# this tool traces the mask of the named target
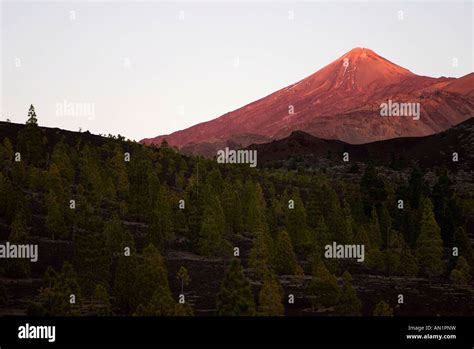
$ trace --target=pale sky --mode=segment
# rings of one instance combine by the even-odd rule
[[[77,131],[80,127],[93,133],[120,134],[135,140],[169,133],[220,116],[306,77],[355,47],[366,47],[419,75],[460,77],[473,71],[473,6],[471,1],[405,2],[252,2],[156,2],[110,1],[106,2],[40,1],[1,2],[1,91],[0,120],[10,119],[14,122],[25,122],[29,105],[35,104],[40,125]]]

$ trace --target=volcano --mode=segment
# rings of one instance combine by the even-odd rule
[[[171,134],[141,140],[146,144],[158,144],[165,140],[172,146],[177,147],[185,152],[204,155],[215,155],[215,151],[224,147],[243,147],[256,143],[262,143],[287,137],[294,131],[300,130],[319,138],[338,140],[353,144],[365,143],[393,138],[425,136],[441,132],[472,117],[474,113],[473,73],[459,79],[442,77],[436,78],[417,75],[408,70],[389,61],[367,48],[354,48],[320,70],[298,82],[275,92],[263,98],[214,119]],[[386,102],[419,104],[420,118],[416,120],[411,115],[381,116],[381,105]]]

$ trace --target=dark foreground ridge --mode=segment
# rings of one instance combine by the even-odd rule
[[[443,132],[429,136],[419,137],[398,138],[357,145],[335,140],[320,139],[302,131],[294,131],[289,137],[263,144],[252,144],[247,149],[257,150],[259,165],[279,166],[293,162],[300,163],[310,166],[328,160],[341,161],[344,152],[348,153],[351,161],[366,162],[370,160],[381,165],[396,167],[405,167],[413,162],[417,162],[421,167],[426,168],[438,166],[444,166],[454,170],[461,169],[468,171],[474,170],[471,166],[474,164],[474,118],[471,118]],[[452,152],[457,152],[465,161],[452,162]]]

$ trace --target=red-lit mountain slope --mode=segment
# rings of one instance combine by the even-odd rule
[[[220,117],[171,134],[142,140],[143,143],[160,143],[165,138],[170,145],[180,148],[186,152],[213,155],[217,149],[227,146],[243,146],[286,137],[296,130],[300,130],[321,138],[339,140],[354,144],[407,136],[424,136],[440,132],[469,118],[474,114],[473,73],[458,79],[441,77],[437,78],[419,76],[389,61],[367,48],[355,48],[315,73],[296,83]],[[420,103],[420,120],[415,120],[410,116],[380,116],[380,105],[389,101],[400,103]]]

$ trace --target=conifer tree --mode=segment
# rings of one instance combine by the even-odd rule
[[[242,209],[240,199],[237,192],[232,184],[225,182],[224,187],[222,195],[222,205],[225,217],[226,227],[226,234],[229,235],[235,234],[242,233],[243,228],[242,215]]]
[[[362,200],[364,208],[366,214],[369,216],[373,206],[378,207],[386,200],[387,194],[384,181],[382,179],[377,173],[376,169],[373,163],[369,162],[366,167],[364,174],[361,180],[361,190]]]
[[[194,175],[189,179],[188,184],[186,188],[186,199],[185,199],[187,210],[186,208],[187,219],[189,230],[187,238],[190,246],[193,250],[197,249],[199,239],[199,235],[201,231],[203,216],[204,204],[204,200],[203,189],[199,182],[198,177]]]
[[[13,146],[10,141],[8,137],[4,137],[3,143],[0,143],[0,170],[6,173],[9,168],[10,168],[14,157]]]
[[[197,247],[200,254],[208,256],[218,256],[227,255],[230,251],[230,245],[224,237],[225,233],[225,227],[223,211],[219,201],[217,197],[211,193],[205,196],[207,199],[203,214],[201,229],[199,234],[198,245]]]
[[[250,181],[245,185],[246,191],[246,195],[247,199],[246,204],[246,229],[251,235],[255,235],[257,231],[264,227],[268,230],[268,226],[266,220],[266,204],[261,186]]]
[[[272,272],[267,272],[264,277],[263,285],[259,293],[259,315],[266,316],[280,316],[284,315],[284,306],[282,301],[283,297],[283,289],[280,284],[276,275]]]
[[[289,274],[291,275],[295,273],[297,263],[296,258],[291,241],[290,237],[286,231],[282,231],[278,233],[277,239],[275,244],[274,259],[273,263],[275,271],[279,274]]]
[[[336,277],[330,273],[322,261],[316,261],[313,270],[313,276],[309,285],[308,285],[306,293],[309,298],[313,308],[329,307],[337,304],[340,292]]]
[[[68,145],[61,140],[61,142],[57,143],[54,147],[51,157],[52,164],[56,166],[64,183],[68,185],[68,186],[72,184],[74,180],[75,174],[75,170],[72,162],[70,156],[72,152]]]
[[[81,298],[81,291],[74,268],[70,263],[65,262],[62,267],[61,271],[57,274],[52,268],[48,268],[44,276],[44,286],[40,289],[39,298],[41,311],[43,315],[58,316],[72,315],[77,313],[78,311]]]
[[[440,229],[435,219],[433,211],[433,205],[429,199],[424,199],[422,206],[422,214],[420,235],[419,236],[416,243],[416,256],[420,265],[424,267],[429,274],[439,275],[443,273],[445,268],[443,257],[443,245],[440,233]]]
[[[332,187],[327,184],[323,185],[323,195],[326,202],[323,212],[325,221],[329,230],[329,234],[328,238],[332,241],[336,241],[338,242],[343,240],[344,236],[346,236],[346,225],[343,212],[337,194]]]
[[[451,281],[456,284],[466,284],[470,282],[471,278],[469,265],[466,260],[462,255],[458,259],[457,263],[455,268],[451,271],[450,276]]]
[[[112,177],[113,182],[115,186],[118,197],[123,199],[128,197],[130,185],[127,169],[127,164],[125,161],[125,153],[121,147],[116,146],[114,150],[114,154],[110,160],[108,165],[111,170],[110,173]]]
[[[111,306],[107,289],[101,284],[98,284],[95,288],[92,299],[92,310],[95,315],[104,316],[109,316],[112,314],[111,310]]]
[[[174,316],[193,316],[194,314],[194,312],[192,306],[187,303],[178,303],[180,302],[176,303],[174,310]]]
[[[425,184],[423,178],[423,173],[418,165],[413,167],[409,181],[408,186],[408,191],[410,207],[415,210],[419,207],[424,190]]]
[[[118,255],[117,264],[115,271],[115,276],[113,282],[113,294],[116,302],[115,305],[121,313],[128,315],[135,311],[138,305],[138,296],[139,290],[136,286],[130,287],[130,285],[137,285],[138,273],[138,261],[136,256],[134,247],[130,246],[131,251],[130,256]]]
[[[294,189],[291,194],[287,196],[288,200],[286,200],[287,204],[292,199],[292,208],[290,208],[288,204],[285,209],[286,217],[286,229],[291,239],[293,244],[297,250],[301,250],[303,251],[308,249],[310,245],[310,235],[306,223],[306,211],[298,190]]]
[[[35,110],[33,105],[30,105],[30,107],[28,113],[28,118],[26,122],[26,125],[37,125],[38,123],[38,122]]]
[[[16,244],[19,245],[28,243],[29,237],[24,214],[19,211],[16,215],[14,220],[10,226],[10,233],[8,241],[12,244]],[[11,277],[18,278],[28,278],[31,274],[30,266],[30,262],[28,259],[20,258],[11,258],[7,260],[6,267],[6,274]]]
[[[328,228],[322,215],[318,215],[314,220],[313,233],[313,252],[321,256],[323,255],[324,247],[326,245],[329,243],[329,237],[328,239],[329,232]]]
[[[376,210],[373,206],[371,213],[371,218],[370,218],[368,234],[369,240],[371,244],[374,248],[380,248],[382,241],[380,229],[380,227],[378,215]]]
[[[464,228],[460,227],[456,229],[454,237],[454,246],[458,247],[459,251],[459,255],[463,256],[467,261],[471,269],[471,271],[474,267],[474,252],[471,245],[470,240]]]
[[[137,277],[136,286],[138,290],[137,303],[142,306],[137,309],[137,313],[141,315],[145,313],[156,313],[162,311],[168,313],[168,309],[164,310],[160,307],[174,307],[174,302],[168,302],[172,297],[169,287],[166,267],[163,258],[156,247],[150,244],[143,250],[143,261],[139,266],[137,272]]]
[[[307,208],[306,206],[308,226],[314,229],[318,224],[319,217],[321,217],[323,213],[322,208],[323,204],[320,199],[323,197],[321,189],[321,185],[317,178],[313,178],[310,184],[309,194]]]
[[[382,204],[380,211],[380,219],[379,224],[380,230],[380,234],[382,246],[388,247],[387,246],[391,243],[391,239],[392,223],[391,218],[387,208],[385,204]]]
[[[158,249],[163,249],[166,241],[171,240],[172,236],[172,210],[168,201],[168,192],[166,188],[160,186],[157,190],[156,195],[151,203],[151,211],[150,222],[147,235],[147,243],[155,245]]]
[[[391,308],[389,304],[384,301],[380,301],[376,306],[373,313],[373,316],[384,317],[393,317],[393,308]]]
[[[271,265],[271,253],[267,241],[272,239],[267,232],[261,231],[256,236],[253,241],[253,246],[250,252],[249,265],[253,270],[258,278],[262,279],[264,275],[266,275]]]
[[[386,251],[387,259],[386,266],[389,274],[395,273],[395,274],[409,277],[413,277],[417,275],[418,270],[418,266],[409,246],[405,242],[402,234],[394,232],[390,234],[393,236],[392,240]]]
[[[343,202],[343,211],[345,223],[345,228],[343,232],[345,234],[340,237],[340,243],[351,243],[353,240],[354,236],[354,232],[353,232],[355,224],[354,220],[352,217],[351,208],[349,204],[345,199]]]
[[[223,316],[252,316],[256,314],[254,297],[252,291],[250,283],[244,274],[240,261],[234,258],[231,262],[229,267],[224,276],[217,298],[217,314]]]
[[[46,197],[46,204],[47,212],[46,221],[46,225],[53,240],[57,237],[62,238],[68,238],[69,232],[66,226],[64,211],[65,211],[64,207],[65,203],[61,204],[60,200],[51,190]]]
[[[191,282],[191,278],[189,276],[187,269],[183,266],[181,266],[176,276],[180,283],[181,289],[181,294],[184,294],[184,286],[186,286]]]
[[[343,284],[341,290],[339,299],[336,307],[336,311],[339,315],[352,316],[356,316],[360,315],[362,305],[358,297],[356,292],[351,283],[352,277],[349,272],[345,271],[343,275]]]
[[[135,315],[140,316],[170,316],[175,315],[175,303],[168,288],[162,285],[159,285],[154,292],[149,302],[140,304],[137,309]]]
[[[28,112],[28,119],[26,122],[26,127],[18,132],[17,143],[17,147],[22,155],[22,159],[37,166],[41,166],[44,162],[45,157],[44,156],[43,147],[45,140],[42,131],[38,126],[38,121],[35,110],[33,105],[31,105]]]
[[[74,245],[75,249],[74,258],[74,267],[78,274],[78,279],[82,287],[86,294],[90,295],[93,291],[96,284],[101,283],[107,285],[109,281],[109,272],[111,260],[111,256],[107,252],[106,240],[103,231],[103,223],[96,211],[89,205],[85,205],[77,210],[77,226],[74,233]]]
[[[0,199],[0,216],[5,217],[7,222],[11,223],[15,217],[16,207],[14,200],[5,200],[4,198],[15,198],[15,192],[12,184],[9,178],[1,173],[0,174],[0,197],[4,199]]]

